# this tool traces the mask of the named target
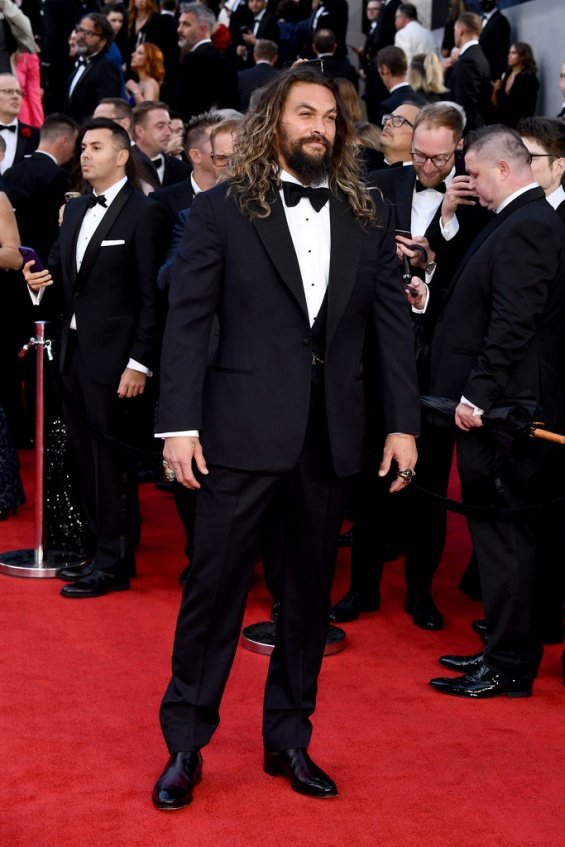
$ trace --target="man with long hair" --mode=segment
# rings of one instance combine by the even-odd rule
[[[201,748],[209,742],[219,722],[220,702],[236,649],[248,591],[264,527],[275,499],[283,514],[285,536],[276,645],[270,660],[263,711],[264,770],[287,778],[295,791],[314,797],[335,797],[336,785],[307,755],[318,677],[324,651],[337,542],[343,514],[345,479],[359,471],[362,463],[365,417],[362,355],[366,325],[373,323],[386,438],[380,472],[384,477],[395,463],[391,491],[403,489],[413,476],[419,416],[411,326],[398,269],[391,221],[384,206],[378,206],[360,181],[353,130],[345,120],[335,84],[307,65],[282,74],[266,89],[237,132],[230,179],[195,197],[173,271],[162,359],[162,387],[156,434],[165,438],[164,463],[168,476],[198,491],[192,560],[178,621],[173,656],[173,675],[161,706],[161,724],[171,756],[152,794],[158,809],[177,809],[189,804],[202,772]],[[208,364],[209,336],[217,314],[220,334],[212,362]]]

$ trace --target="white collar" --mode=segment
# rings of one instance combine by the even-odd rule
[[[463,55],[466,50],[471,47],[479,44],[479,41],[475,39],[467,42],[460,48],[459,56]]]
[[[517,198],[523,194],[535,188],[539,188],[538,183],[533,182],[525,186],[524,186],[511,194],[496,208],[495,212],[498,214],[512,202]]]
[[[110,206],[113,201],[126,183],[128,179],[126,175],[119,181],[108,188],[101,192],[106,199],[106,206]],[[93,190],[94,195],[98,197],[98,192]]]
[[[561,184],[557,189],[550,194],[546,196],[546,199],[550,204],[555,209],[565,201],[565,190]]]
[[[200,41],[192,47],[190,51],[188,52],[193,52],[199,47],[203,45],[203,44],[212,43],[210,38],[207,38]]]

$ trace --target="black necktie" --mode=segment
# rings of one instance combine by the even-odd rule
[[[2,124],[0,124],[0,131],[5,130],[12,132],[15,132],[17,128],[15,124],[7,126]]]
[[[282,184],[285,202],[288,207],[296,206],[303,197],[308,198],[315,211],[319,212],[329,199],[330,193],[329,188],[314,188],[310,186],[303,186],[299,184],[283,181]]]
[[[157,157],[151,160],[154,166],[157,170],[162,166],[163,162],[163,158],[160,156]]]
[[[416,180],[415,189],[417,193],[423,191],[430,190],[434,190],[439,192],[445,194],[446,190],[445,182],[440,182],[437,186],[431,187],[425,186],[418,180]]]
[[[107,207],[106,197],[102,194],[98,195],[90,194],[88,197],[88,203],[89,209],[99,204],[104,207]]]

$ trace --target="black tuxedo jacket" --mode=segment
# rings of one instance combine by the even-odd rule
[[[252,221],[241,213],[234,197],[226,197],[226,183],[197,196],[192,206],[172,277],[168,317],[162,356],[161,388],[157,433],[199,429],[208,463],[260,473],[290,469],[297,462],[303,445],[309,409],[312,377],[311,330],[298,262],[278,192],[274,193],[270,217]],[[330,197],[331,251],[325,343],[325,391],[330,444],[335,471],[342,476],[358,472],[362,465],[365,416],[364,379],[362,357],[366,324],[371,317],[375,328],[386,432],[418,432],[419,412],[409,311],[404,297],[392,235],[391,219],[383,206],[379,210],[380,225],[362,230],[344,201]],[[221,326],[218,347],[212,364],[208,367],[208,344],[215,314]]]
[[[397,89],[385,99],[381,101],[378,105],[379,116],[378,121],[379,125],[383,115],[392,113],[397,108],[404,103],[409,101],[423,106],[428,103],[424,96],[415,90],[408,84]]]
[[[189,176],[182,181],[167,187],[162,188],[155,191],[149,195],[150,199],[155,201],[161,204],[167,215],[172,226],[178,214],[182,211],[190,207],[194,198],[194,190]]]
[[[46,154],[34,152],[28,158],[14,165],[4,173],[1,186],[8,196],[14,208],[22,244],[33,247],[46,265],[51,248],[58,236],[59,228],[58,222],[59,210],[64,203],[64,193],[70,189],[70,173],[58,165]]]
[[[483,125],[491,107],[490,103],[492,90],[490,79],[490,68],[489,63],[480,45],[472,45],[458,59],[453,67],[449,82],[453,100],[465,109],[467,120],[465,129],[466,133]]]
[[[78,274],[76,268],[76,240],[89,203],[86,196],[72,200],[67,204],[59,238],[52,251],[50,265],[55,283],[59,287],[63,314],[60,365],[64,369],[72,315],[76,315],[77,335],[84,362],[90,376],[95,382],[107,385],[117,383],[130,357],[152,370],[155,365],[155,357],[158,340],[158,303],[156,276],[166,242],[166,224],[161,207],[126,183],[108,210],[91,239]]]
[[[555,210],[563,222],[565,223],[565,201],[563,201],[557,208],[556,210]]]
[[[238,72],[238,86],[241,103],[241,107],[245,112],[249,107],[250,99],[253,91],[266,85],[280,72],[266,62],[260,62],[253,67]]]
[[[176,108],[185,121],[214,107],[239,109],[240,104],[236,72],[228,60],[210,43],[205,43],[185,55],[180,65],[178,84]]]
[[[23,123],[18,120],[17,133],[17,139],[15,156],[13,164],[20,162],[27,156],[31,155],[36,149],[39,143],[39,130],[35,127]]]
[[[479,43],[489,63],[490,71],[490,79],[494,81],[500,79],[507,66],[507,59],[511,41],[511,29],[509,20],[497,9],[491,16],[480,33]]]
[[[132,145],[132,153],[135,158],[141,178],[157,189],[172,186],[185,180],[191,174],[191,167],[185,162],[167,154],[162,154],[164,159],[165,164],[162,183],[160,182],[157,170],[151,159],[136,145]]]
[[[121,97],[122,83],[117,65],[104,53],[99,53],[90,59],[83,74],[70,95],[70,87],[76,71],[72,74],[67,83],[66,96],[63,111],[79,123],[89,118],[95,110],[101,99],[108,97]]]
[[[325,55],[320,58],[322,63],[321,68],[324,75],[332,79],[339,78],[343,78],[348,79],[354,85],[356,90],[358,90],[358,74],[354,67],[348,62],[329,55]]]
[[[565,227],[545,199],[542,188],[535,188],[519,196],[484,228],[468,250],[447,292],[440,321],[437,325],[432,348],[431,393],[458,401],[462,395],[486,412],[496,403],[525,394],[534,397],[543,409],[544,419],[551,427],[559,419],[563,404],[564,379],[563,330],[565,318]]]

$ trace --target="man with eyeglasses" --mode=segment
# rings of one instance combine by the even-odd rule
[[[460,261],[475,237],[488,221],[488,214],[478,206],[471,192],[460,155],[465,119],[463,109],[450,101],[426,105],[415,118],[411,149],[412,166],[375,172],[374,181],[394,210],[396,229],[408,234],[396,234],[399,260],[409,259],[414,274],[411,287],[416,293],[408,295],[414,314],[417,340],[419,377],[421,394],[429,393],[429,350],[444,297]],[[432,598],[432,579],[442,557],[446,528],[446,511],[436,500],[421,495],[420,488],[431,490],[440,495],[446,496],[453,453],[454,437],[449,429],[430,425],[425,419],[419,444],[418,488],[410,492],[410,532],[405,543],[406,612],[411,615],[416,626],[430,631],[443,628],[443,616]],[[424,259],[408,246],[415,243],[422,245],[428,257]]]
[[[530,154],[531,160],[530,166],[535,180],[544,191],[547,200],[565,223],[565,191],[563,184],[565,177],[565,122],[557,119],[538,117],[532,117],[521,119],[517,130]]]
[[[21,109],[23,94],[16,76],[9,74],[0,74],[0,136],[5,140],[6,148],[4,157],[0,164],[0,174],[4,173],[14,164],[23,160],[25,156],[31,155],[37,147],[39,140],[39,130],[19,121],[17,117]]]
[[[65,103],[63,111],[79,123],[90,117],[101,100],[108,97],[120,97],[122,88],[118,66],[106,55],[114,35],[111,25],[105,16],[97,13],[91,13],[82,18],[76,29],[78,58],[73,72],[68,82]]]
[[[406,102],[389,114],[385,114],[382,119],[381,148],[385,158],[385,164],[390,167],[410,165],[412,160],[411,153],[412,137],[415,120],[421,108],[417,103]]]

